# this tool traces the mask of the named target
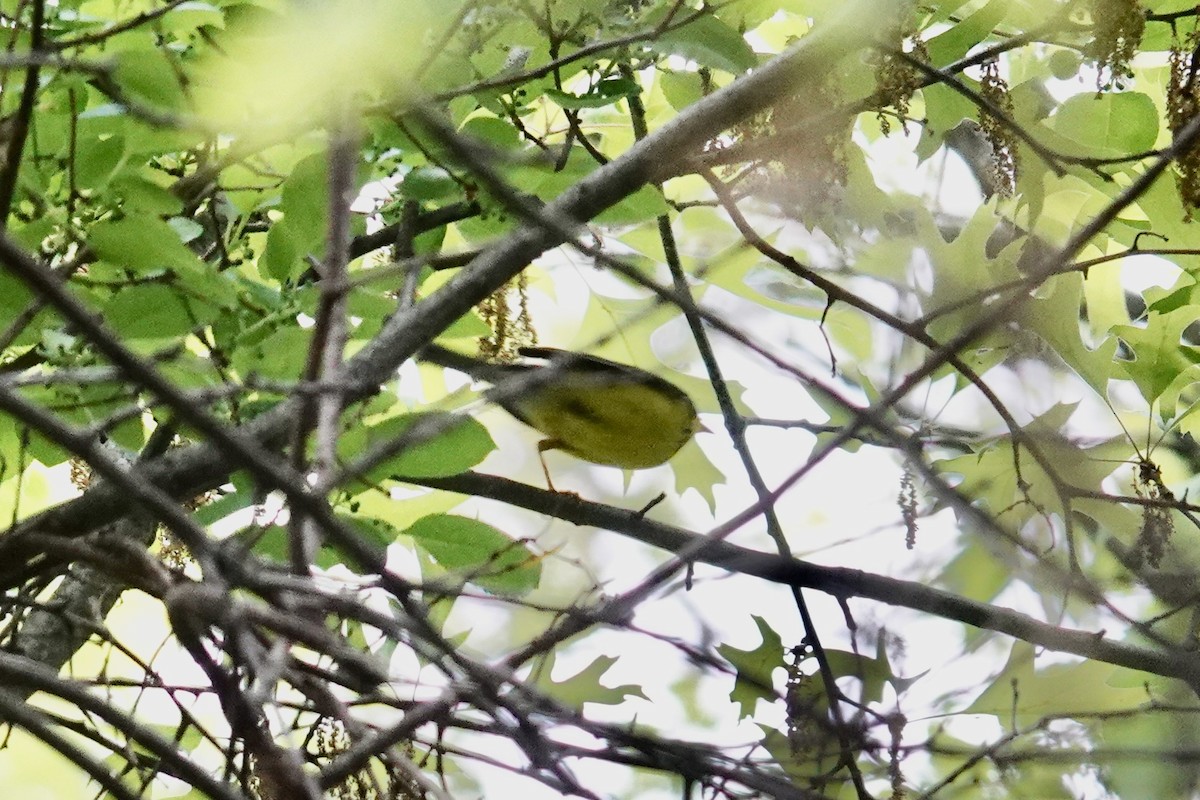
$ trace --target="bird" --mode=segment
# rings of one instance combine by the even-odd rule
[[[493,384],[483,394],[517,419],[545,435],[538,445],[538,455],[549,489],[555,491],[544,456],[547,451],[560,450],[588,462],[634,470],[664,464],[697,433],[705,430],[688,395],[673,383],[642,369],[589,354],[546,347],[522,347],[517,350],[523,361],[497,364],[432,344],[424,347],[417,358],[465,373],[478,380]]]

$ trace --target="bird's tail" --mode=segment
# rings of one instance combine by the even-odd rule
[[[480,358],[455,351],[440,345],[431,343],[422,348],[416,355],[417,359],[462,372],[478,380],[494,383],[498,383],[506,377],[528,371],[529,365],[492,363]]]

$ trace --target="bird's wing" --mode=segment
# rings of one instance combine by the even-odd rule
[[[584,373],[594,376],[599,382],[609,377],[616,382],[643,384],[677,398],[690,400],[685,392],[669,381],[643,369],[589,354],[546,347],[521,347],[518,351],[521,356],[543,359],[550,365],[561,364],[563,369],[569,369],[577,375]]]

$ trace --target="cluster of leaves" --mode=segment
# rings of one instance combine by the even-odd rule
[[[1197,250],[1188,247],[1199,124],[1192,95],[1196,10],[1180,2],[1036,5],[997,0],[929,4],[649,0],[276,3],[269,0],[4,0],[0,84],[0,509],[12,522],[0,541],[5,621],[0,717],[22,732],[11,752],[60,751],[112,797],[168,796],[179,780],[208,797],[435,797],[508,791],[506,780],[578,797],[701,790],[705,796],[852,797],[1005,793],[1068,798],[1083,784],[1120,796],[1188,796],[1198,782],[1185,757],[1196,734],[1196,514],[1187,494],[1198,468]],[[506,357],[536,333],[540,341],[597,352],[669,374],[730,437],[732,447],[688,445],[667,469],[631,480],[614,506],[605,472],[570,472],[581,497],[516,483],[513,434],[492,416],[463,414],[441,371],[402,365],[433,339]],[[792,555],[825,545],[789,499],[832,472],[846,495],[823,503],[871,509],[894,536],[876,548],[832,547],[820,566]],[[940,622],[966,650],[1010,655],[969,698],[901,632],[916,619]],[[936,199],[937,164],[952,150],[981,180]],[[635,549],[589,552],[579,524],[638,541]],[[724,541],[753,521],[776,552]],[[895,484],[878,492],[858,477],[897,464]],[[669,473],[678,496],[663,510],[646,503]],[[753,722],[750,746],[728,746],[727,725]],[[656,628],[635,615],[664,609],[687,624]],[[748,354],[771,370],[732,382]],[[717,489],[756,498],[732,514]],[[683,523],[712,515],[725,521],[703,535]],[[737,607],[735,631],[706,619]],[[69,707],[24,706],[35,691]],[[693,360],[706,378],[666,369]],[[782,584],[790,602],[758,603]],[[1000,736],[958,723],[983,717]],[[945,726],[907,722],[950,712]],[[598,761],[605,779],[580,777]],[[940,534],[955,552],[931,552]]]

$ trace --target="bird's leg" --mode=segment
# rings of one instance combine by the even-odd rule
[[[550,492],[558,493],[558,491],[553,485],[544,455],[546,451],[558,448],[559,444],[557,440],[551,439],[543,439],[538,444],[538,457]]]

